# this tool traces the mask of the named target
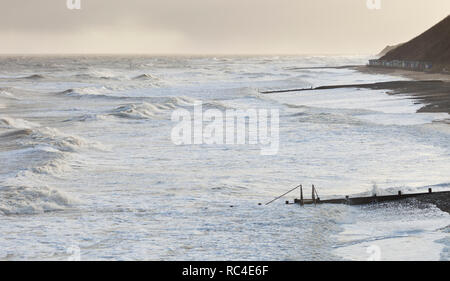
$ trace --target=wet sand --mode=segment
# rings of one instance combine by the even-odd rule
[[[439,80],[446,81],[450,82],[450,74],[440,73],[430,73],[418,71],[412,71],[400,69],[396,69],[377,67],[370,67],[363,65],[358,66],[350,66],[346,68],[348,68],[357,70],[364,73],[373,74],[380,74],[396,76],[409,78],[413,80]]]
[[[409,98],[417,100],[417,102],[425,105],[419,109],[418,112],[439,112],[450,113],[450,82],[439,80],[401,81],[394,81],[374,83],[360,84],[332,85],[322,86],[314,88],[309,88],[289,89],[268,91],[260,92],[263,94],[273,94],[289,92],[315,91],[331,89],[346,88],[364,88],[378,90],[387,90],[387,93],[391,95],[404,95]]]
[[[450,113],[450,75],[439,73],[434,73],[430,74],[421,72],[391,69],[369,67],[365,66],[350,66],[345,68],[355,69],[364,73],[389,75],[409,78],[410,80],[403,80],[374,83],[358,84],[336,85],[327,85],[313,88],[286,89],[260,92],[263,94],[272,94],[288,92],[295,92],[343,88],[363,88],[381,90],[387,90],[387,93],[393,95],[404,95],[409,97],[424,105],[418,112],[437,112]]]
[[[362,66],[357,66],[352,68],[364,73],[390,75],[403,77],[411,79],[413,81],[409,81],[394,83],[385,83],[384,89],[392,90],[388,94],[403,94],[411,96],[410,97],[425,105],[417,112],[445,112],[450,114],[450,74],[440,73],[428,73],[396,69],[381,68]]]

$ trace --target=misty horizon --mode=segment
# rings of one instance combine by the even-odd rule
[[[420,34],[447,16],[450,9],[450,1],[434,0],[435,6],[418,0],[410,1],[403,0],[394,2],[381,0],[381,9],[369,9],[366,0],[351,0],[340,3],[328,0],[317,1],[313,3],[306,1],[282,1],[268,0],[226,1],[220,0],[212,2],[203,0],[181,1],[177,0],[165,1],[156,0],[152,1],[132,0],[125,3],[118,1],[95,1],[81,0],[81,10],[69,10],[65,0],[26,1],[22,0],[12,2],[1,0],[0,5],[0,35],[3,39],[0,48],[0,54],[15,55],[37,54],[72,55],[274,55],[357,55],[376,54],[386,46],[405,42]],[[402,13],[406,6],[409,13]]]

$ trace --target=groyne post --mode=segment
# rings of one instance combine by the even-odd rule
[[[315,188],[313,184],[312,187],[312,198],[314,205],[316,205],[315,190]]]
[[[303,206],[304,204],[303,196],[303,192],[302,185],[300,185],[300,205]]]

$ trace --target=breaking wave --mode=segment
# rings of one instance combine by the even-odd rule
[[[136,104],[130,104],[122,105],[113,110],[110,114],[117,117],[131,119],[141,119],[160,118],[162,114],[166,113],[171,110],[175,109],[179,107],[188,106],[194,106],[195,100],[185,97],[170,97],[159,103],[153,103],[147,102]]]
[[[226,111],[228,109],[232,109],[234,108],[230,106],[218,101],[210,101],[202,104],[203,109],[218,109],[222,111]]]
[[[59,92],[56,93],[56,95],[63,95],[68,97],[81,98],[94,98],[109,99],[118,100],[135,99],[140,97],[133,97],[115,95],[111,94],[116,90],[103,87],[99,88],[91,87],[87,87],[85,88],[77,88],[69,89]]]
[[[0,119],[0,128],[13,129],[27,129],[34,128],[40,126],[39,124],[21,119],[17,119],[8,117],[3,117],[1,118]]]
[[[168,99],[168,103],[172,103],[181,106],[191,106],[197,103],[198,101],[195,99],[183,96],[179,96],[181,97],[171,97]]]
[[[62,122],[83,122],[103,120],[110,119],[107,117],[116,117],[130,119],[142,119],[161,118],[165,114],[177,108],[193,106],[196,102],[194,99],[182,96],[183,97],[152,97],[146,98],[147,102],[124,104],[117,107],[109,112],[102,114],[86,114],[79,116],[75,116],[65,120]],[[205,103],[205,107],[221,107],[217,102]]]
[[[158,87],[162,87],[166,85],[166,81],[165,81],[158,77],[154,75],[148,74],[142,74],[133,78],[132,80],[139,81],[144,81],[149,83],[146,83],[146,86]]]
[[[79,156],[78,152],[83,148],[105,150],[107,149],[99,143],[90,141],[80,137],[66,134],[55,128],[44,127],[37,123],[30,122],[26,120],[7,117],[1,117],[0,122],[0,127],[7,130],[0,135],[0,141],[2,149],[0,160],[15,159],[1,170],[3,175],[0,184],[0,215],[13,215],[34,214],[65,209],[71,204],[72,200],[61,192],[55,189],[45,186],[47,176],[60,177],[73,168],[70,161]]]
[[[1,89],[0,87],[0,97],[3,98],[12,99],[16,99],[16,97],[11,93],[5,89]]]
[[[118,80],[116,81],[124,80],[126,77],[124,75],[120,75],[119,73],[105,69],[87,69],[87,71],[86,72],[74,74],[75,75],[71,76],[77,79],[88,80]]]
[[[25,215],[36,214],[53,211],[63,210],[69,206],[74,202],[70,197],[58,190],[44,186],[40,187],[22,186],[0,186],[0,214],[7,215]]]
[[[7,137],[23,138],[20,144],[23,146],[35,146],[41,144],[50,146],[62,151],[74,151],[80,147],[86,147],[104,149],[102,145],[96,142],[91,142],[79,137],[65,134],[54,128],[40,126],[40,124],[17,118],[3,117],[0,120],[0,128],[12,129],[0,135],[4,138]]]
[[[40,80],[45,78],[45,76],[38,74],[34,74],[32,75],[31,75],[19,78],[20,79],[35,80]]]
[[[82,98],[84,97],[99,98],[109,98],[120,99],[124,97],[111,96],[107,94],[109,92],[107,88],[103,87],[99,88],[87,87],[85,88],[67,89],[67,90],[60,92],[56,94],[72,97]]]
[[[83,122],[94,121],[103,120],[107,117],[105,115],[91,114],[86,114],[79,116],[75,116],[65,120],[62,122]]]
[[[123,105],[116,108],[111,114],[111,115],[122,118],[133,119],[142,119],[155,118],[157,113],[162,111],[161,110],[161,109],[154,105],[149,103],[144,103],[140,104],[133,104]]]
[[[155,76],[154,76],[150,74],[142,74],[140,75],[139,75],[133,78],[135,80],[161,80]]]
[[[111,115],[117,117],[131,119],[142,119],[161,118],[163,115],[168,113],[172,110],[179,108],[185,108],[192,109],[193,105],[200,104],[200,101],[191,98],[183,97],[172,97],[168,98],[162,98],[165,100],[161,101],[161,98],[154,98],[160,100],[159,102],[151,102],[135,103],[122,105],[114,109],[110,114]],[[218,109],[222,111],[234,108],[218,101],[210,101],[201,103],[203,110],[208,109]]]
[[[118,81],[137,80],[157,82],[163,82],[163,80],[156,76],[151,74],[144,73],[133,77],[134,76],[130,76],[123,74],[119,74],[108,71],[93,70],[86,73],[81,73],[75,74],[71,76],[77,79],[88,80],[110,80],[114,81],[114,80]]]
[[[37,174],[52,175],[61,175],[61,174],[70,170],[70,167],[63,157],[58,158],[52,159],[41,165],[33,168],[31,170],[32,172]]]
[[[373,183],[371,189],[360,193],[354,194],[352,196],[360,197],[364,197],[376,195],[380,196],[389,195],[396,195],[400,191],[405,194],[418,193],[424,193],[428,192],[428,188],[432,188],[433,191],[446,191],[450,187],[450,183],[442,183],[433,185],[429,185],[416,187],[406,186],[402,186],[383,188],[378,187],[376,183]]]
[[[105,76],[89,74],[77,74],[72,77],[74,77],[78,79],[87,80],[92,80],[96,79],[105,80],[120,80],[120,78],[119,77],[111,76]]]

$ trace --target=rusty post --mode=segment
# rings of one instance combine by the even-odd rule
[[[313,184],[312,187],[312,197],[314,205],[316,205],[315,190],[315,188]]]
[[[304,204],[303,194],[302,185],[300,185],[300,205],[303,206]]]

